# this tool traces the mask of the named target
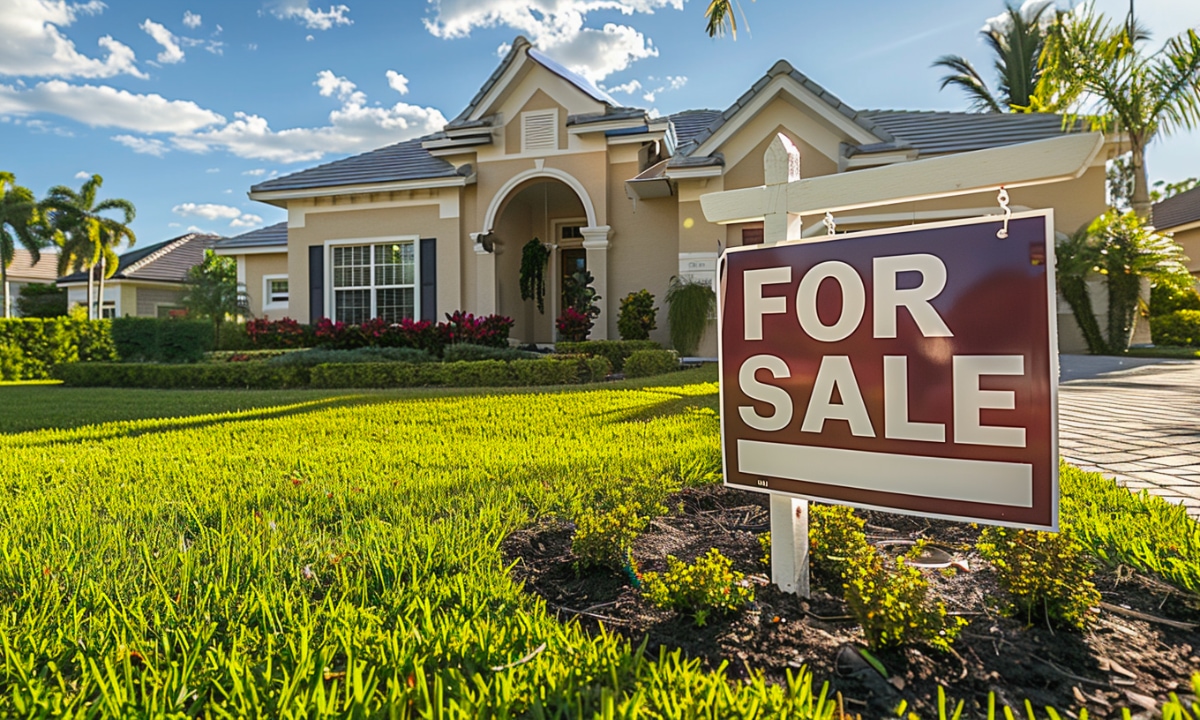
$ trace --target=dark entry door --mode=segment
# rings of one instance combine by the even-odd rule
[[[561,267],[560,290],[561,307],[565,309],[567,305],[565,295],[561,295],[567,286],[566,280],[578,272],[586,270],[586,251],[582,248],[561,249]]]

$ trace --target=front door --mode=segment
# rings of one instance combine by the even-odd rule
[[[578,272],[586,270],[586,251],[582,248],[565,248],[560,250],[560,266],[561,270],[560,283],[560,314],[567,306],[565,290],[568,286],[567,280]]]

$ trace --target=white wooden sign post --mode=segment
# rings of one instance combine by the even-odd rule
[[[722,224],[762,221],[764,226],[764,248],[739,250],[732,253],[740,259],[747,253],[758,253],[757,258],[780,252],[767,247],[788,241],[789,247],[802,238],[800,221],[802,216],[826,214],[828,226],[832,227],[827,214],[846,210],[990,191],[1000,192],[1008,188],[1059,182],[1078,178],[1091,166],[1102,148],[1104,140],[1101,134],[1073,134],[1045,140],[811,179],[800,179],[800,156],[793,144],[781,133],[771,144],[764,157],[764,186],[714,193],[700,197],[707,221]],[[823,498],[840,497],[837,491],[827,494],[821,492],[779,489],[789,481],[825,483],[827,488],[833,480],[808,478],[804,470],[788,468],[782,476],[768,473],[757,481],[758,488],[770,493],[771,556],[773,581],[784,591],[808,597],[809,593],[809,555],[807,497]],[[1023,506],[1021,499],[1015,503],[1012,518],[1004,513],[1003,504],[994,507],[1002,508],[998,516],[980,515],[988,521],[1017,526],[1052,527],[1057,523],[1057,489],[1056,464],[1048,473],[1054,477],[1047,478],[1045,455],[1056,454],[1056,446],[1051,437],[1048,443],[1041,442],[1033,454],[1038,456],[1036,474],[1041,473],[1040,479],[1031,481],[1031,494],[1041,493],[1042,500]],[[1045,327],[1052,345],[1054,341],[1053,294],[1053,228],[1049,226],[1049,213],[1029,213],[1020,217],[1025,238],[1030,236],[1030,228],[1040,222],[1043,229],[1039,237],[1034,233],[1035,241],[1020,247],[1020,251],[1029,255],[1017,257],[1014,266],[1036,266],[1030,277],[1036,276],[1044,285],[1049,278],[1049,297],[1038,300],[1037,307],[1048,315]],[[744,331],[745,339],[762,338],[766,322],[781,322],[790,299],[778,294],[790,280],[768,279],[778,269],[790,277],[788,267],[744,271],[758,274],[753,291],[745,289],[752,285],[737,278],[740,295],[734,300],[754,297],[760,304],[757,310],[746,314],[755,321],[754,332]],[[1050,422],[1036,422],[1037,432],[1052,434],[1054,414],[1053,385],[1056,381],[1057,359],[1055,348],[1037,350],[1036,357],[1048,361],[1028,374],[1039,403],[1040,418],[1050,417]],[[1011,470],[1005,457],[985,450],[983,459],[955,457],[963,454],[957,423],[954,429],[959,447],[951,450],[943,465],[1004,474]],[[786,454],[796,447],[805,448],[805,458],[837,453],[839,458],[888,457],[887,452],[875,453],[851,449],[817,447],[814,454],[812,444],[796,446],[740,437],[736,442],[759,448],[778,448]],[[936,509],[926,511],[899,503],[894,511],[945,517],[974,517],[968,504],[962,512],[955,510],[954,502],[979,502],[978,498],[960,497],[951,492],[945,496],[931,495],[932,499],[943,504]],[[943,462],[938,445],[930,453],[925,451],[891,457],[912,462],[913,467],[935,467],[922,456],[933,455],[932,463]],[[791,401],[780,386],[765,386],[755,379],[756,370],[750,365],[748,383],[753,388],[776,392],[791,412]],[[746,477],[738,484],[730,482],[729,451],[725,417],[729,409],[722,406],[722,440],[726,447],[726,483],[746,488]],[[977,377],[973,389],[983,400],[979,407],[1005,409],[1003,404],[985,404],[1004,392],[979,390]],[[718,307],[723,310],[726,306],[724,274],[729,264],[723,259],[720,267]],[[1044,511],[1045,497],[1051,490],[1055,496],[1051,519],[1043,519],[1033,514]],[[789,378],[787,365],[780,361],[773,373],[776,378]],[[932,311],[928,296],[919,301],[911,300],[903,307],[912,312],[910,305],[922,305]],[[906,414],[903,421],[906,427],[929,429],[933,424],[909,422]],[[829,471],[831,477],[840,477],[851,471],[839,466]],[[721,362],[726,363],[725,339],[719,335]],[[770,420],[771,416],[764,418],[751,406],[744,410],[760,420]],[[894,507],[860,500],[856,503],[865,507]],[[1005,218],[1003,235],[992,229],[992,237],[1007,237],[1008,222]],[[727,367],[722,366],[722,393],[726,392]],[[772,296],[763,295],[765,282],[775,286]],[[1021,348],[1034,344],[1028,336],[1020,336]],[[913,292],[896,286],[891,291],[896,296]],[[931,253],[902,256],[916,258],[936,258]],[[823,265],[838,265],[849,271],[847,262],[840,261]],[[955,375],[955,391],[965,387]],[[746,463],[752,465],[766,463],[760,457]],[[1019,248],[1017,243],[1009,243],[1004,252]],[[889,259],[890,253],[885,250],[875,258]],[[990,373],[1014,374],[1002,369],[986,371]],[[981,425],[978,408],[974,411],[976,425]],[[888,474],[888,468],[880,465],[877,474]],[[904,489],[890,488],[892,492],[915,494]],[[902,305],[896,305],[890,317],[896,317]],[[1042,256],[1036,255],[1035,246],[1041,246]],[[750,397],[757,401],[766,400],[751,393]],[[897,337],[893,328],[892,334],[874,337]],[[902,266],[893,275],[909,270]],[[984,426],[984,430],[1008,429]],[[794,300],[799,314],[800,298]],[[730,339],[730,347],[741,339]],[[949,446],[944,436],[940,443]],[[943,266],[942,285],[946,283]],[[975,356],[965,356],[970,363]],[[1048,267],[1036,268],[1040,262]],[[782,426],[765,430],[782,430]],[[771,477],[784,481],[777,484]],[[745,348],[737,347],[744,356]],[[1013,353],[1003,358],[1016,358]]]

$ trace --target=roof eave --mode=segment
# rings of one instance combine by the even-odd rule
[[[282,202],[297,199],[412,190],[463,187],[476,182],[476,174],[467,176],[457,175],[453,176],[374,183],[275,190],[269,191],[252,191],[248,194],[250,199],[286,207]]]

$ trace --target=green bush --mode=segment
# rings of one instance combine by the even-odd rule
[[[684,356],[691,356],[696,352],[707,328],[709,319],[716,306],[716,294],[708,283],[681,282],[674,279],[666,295],[670,336],[674,349]]]
[[[306,387],[309,383],[309,369],[301,366],[277,366],[266,363],[205,363],[183,364],[131,363],[66,363],[54,366],[53,375],[69,386],[88,387],[112,387],[178,389],[244,389],[278,389]]]
[[[122,362],[159,362],[168,363],[197,362],[203,359],[205,352],[212,350],[213,338],[212,326],[208,322],[173,318],[168,319],[125,317],[112,320],[112,335],[117,353]]]
[[[107,320],[91,321],[66,317],[54,318],[21,318],[0,320],[0,347],[17,348],[21,354],[20,380],[43,379],[50,377],[50,368],[58,363],[84,361],[109,361],[115,359],[111,337],[111,323]],[[17,354],[7,350],[10,372],[14,372]]]
[[[55,283],[30,283],[21,287],[16,302],[17,309],[22,317],[29,318],[52,318],[66,316],[68,312],[68,293],[65,288],[59,289]]]
[[[526,351],[515,348],[486,346],[467,343],[460,343],[446,346],[443,351],[442,359],[446,362],[490,360],[506,360],[535,359],[543,356],[539,354]]]
[[[626,361],[633,353],[642,350],[660,350],[661,346],[656,342],[645,340],[592,340],[590,341],[561,341],[556,344],[556,352],[568,354],[581,354],[605,357],[609,362],[614,372],[622,372]]]
[[[0,381],[16,381],[22,379],[24,364],[24,354],[19,346],[13,345],[0,345]]]
[[[415,364],[433,362],[434,358],[427,352],[413,348],[391,347],[372,347],[368,346],[351,350],[338,350],[317,348],[280,354],[269,359],[268,362],[281,365],[298,365],[309,367],[326,364],[401,362]]]
[[[638,378],[664,374],[680,369],[678,359],[674,352],[665,350],[638,350],[629,356],[624,365],[624,373],[627,378]]]
[[[421,364],[391,363],[326,364],[312,368],[311,380],[313,387],[334,388],[431,387],[519,387],[586,383],[600,381],[608,374],[609,364],[604,358],[562,358],[552,357],[538,360],[490,361]]]
[[[1151,290],[1149,310],[1151,318],[1165,315],[1169,315],[1179,310],[1200,310],[1200,295],[1194,287],[1180,289],[1164,284],[1155,284]]]
[[[869,549],[863,530],[865,522],[855,514],[853,508],[846,506],[809,503],[809,516],[810,556],[815,569],[839,580],[844,577],[851,561]]]
[[[1052,626],[1066,626],[1081,630],[1086,628],[1092,618],[1090,610],[1100,602],[1100,595],[1091,581],[1093,569],[1090,559],[1069,526],[1063,523],[1057,533],[998,527],[989,527],[982,532],[976,548],[996,569],[1000,585],[1009,595],[1014,610],[1022,615],[1027,623],[1042,619]]]
[[[578,572],[593,567],[604,567],[612,569],[620,569],[630,562],[629,554],[634,541],[648,526],[649,518],[642,513],[642,504],[636,501],[620,504],[608,511],[585,510],[575,518],[576,529],[572,538],[572,551],[575,556],[574,566]],[[665,512],[665,508],[655,508],[660,513]]]
[[[1150,318],[1152,340],[1157,345],[1195,347],[1200,345],[1200,310],[1189,310],[1185,309],[1176,311],[1166,315],[1154,316]]]
[[[656,315],[657,309],[654,305],[655,295],[644,289],[637,292],[631,293],[621,300],[618,318],[618,330],[623,340],[645,340],[649,338],[649,333],[656,329]]]
[[[873,648],[894,647],[919,641],[940,650],[948,650],[966,622],[963,618],[948,617],[944,603],[929,598],[929,583],[920,571],[904,562],[903,556],[892,560],[873,548],[865,546],[845,564],[844,596],[851,613],[861,626],[868,645]],[[919,543],[911,554],[921,552]]]
[[[224,351],[234,351],[249,350],[256,347],[248,336],[245,324],[234,322],[222,322],[219,327],[219,336],[218,349]]]
[[[754,600],[754,591],[742,573],[732,570],[732,561],[713,547],[708,553],[689,565],[672,556],[667,557],[668,569],[663,573],[647,572],[642,575],[643,594],[647,601],[658,608],[673,610],[692,616],[697,626],[704,626],[710,614],[735,612]]]

